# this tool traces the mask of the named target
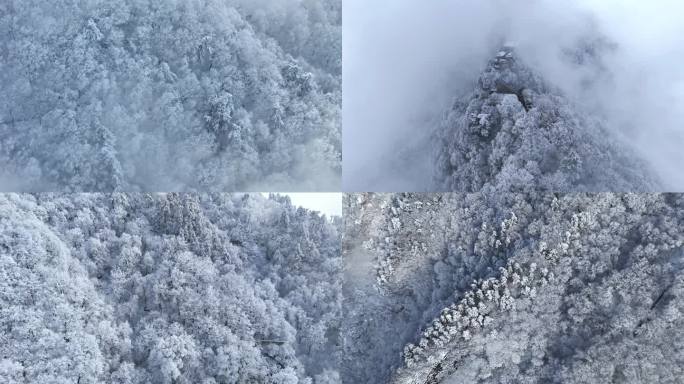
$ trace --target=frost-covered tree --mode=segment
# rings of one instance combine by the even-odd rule
[[[341,382],[338,370],[341,311],[341,275],[339,221],[293,206],[288,198],[275,195],[268,199],[260,195],[114,194],[46,194],[28,195],[0,194],[0,273],[0,382],[100,383],[297,383],[328,384]]]
[[[330,190],[338,186],[341,163],[341,0],[301,0],[121,1],[114,4],[99,0],[80,2],[35,0],[23,1],[11,0],[0,3],[0,54],[2,65],[0,80],[0,160],[3,165],[0,189],[7,191],[165,191]]]

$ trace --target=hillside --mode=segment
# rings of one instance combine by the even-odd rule
[[[634,149],[620,139],[616,129],[610,129],[598,115],[566,97],[553,83],[553,79],[545,79],[520,59],[514,48],[504,47],[487,65],[471,94],[457,100],[448,112],[435,135],[436,191],[474,192],[488,190],[511,192],[545,191],[552,192],[645,192],[663,190],[656,174]],[[576,55],[573,60],[580,62],[590,60]]]
[[[652,194],[483,194],[352,194],[345,199],[347,233],[343,245],[346,263],[345,296],[344,360],[341,368],[345,382],[412,384],[463,383],[571,383],[640,382],[681,383],[683,333],[684,283],[681,272],[684,258],[683,203],[681,196]],[[363,272],[355,267],[361,259],[369,266]]]
[[[79,1],[13,0],[0,3],[0,164],[0,190],[12,192],[58,191],[77,192],[235,191],[332,190],[339,188],[341,169],[341,2],[337,0],[273,0],[147,1],[127,0],[114,3],[98,0]]]
[[[275,196],[268,200],[258,195],[237,195],[48,194],[28,195],[0,194],[0,364],[0,383],[215,383],[330,384],[340,382],[337,370],[341,304],[341,272],[339,218],[331,219],[291,205],[286,198]]]

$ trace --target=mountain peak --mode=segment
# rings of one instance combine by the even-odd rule
[[[448,113],[436,135],[436,178],[439,188],[450,191],[470,192],[490,188],[500,191],[559,191],[563,192],[634,191],[649,191],[657,189],[659,183],[641,159],[607,127],[604,121],[583,111],[520,59],[513,47],[503,46],[486,65],[473,92],[468,96],[457,101]]]
[[[514,47],[505,45],[499,50],[494,60],[495,64],[499,66],[503,66],[515,60]]]
[[[506,94],[513,94],[518,96],[522,99],[521,94],[526,90],[537,92],[545,92],[546,88],[541,78],[537,75],[519,59],[514,47],[505,44],[489,62],[479,78],[478,83],[480,96],[487,96],[493,93]],[[522,105],[526,107],[526,102],[520,100]]]

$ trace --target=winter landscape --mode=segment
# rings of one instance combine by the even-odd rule
[[[345,265],[342,373],[346,383],[436,384],[489,383],[684,383],[684,331],[684,196],[660,194],[446,194],[436,194],[349,194],[345,199],[345,237],[343,243]]]
[[[568,192],[617,192],[684,191],[684,175],[679,166],[684,160],[681,148],[684,143],[684,72],[681,66],[684,50],[680,42],[684,27],[677,15],[684,11],[681,2],[670,0],[645,1],[627,0],[434,1],[430,2],[382,0],[374,1],[346,0],[344,10],[344,153],[343,184],[345,192],[477,192],[484,187],[513,192],[536,190]]]
[[[676,0],[343,0],[0,0],[0,384],[684,384],[684,73],[683,4]]]
[[[0,8],[0,191],[13,192],[61,191],[67,192],[206,191],[228,192],[263,191],[339,191],[341,167],[341,0],[164,0],[82,1],[60,0],[2,0]]]
[[[0,194],[0,383],[271,383],[275,384],[394,383],[682,383],[684,332],[684,196],[677,194],[503,194],[483,192],[471,194],[348,194],[343,199],[344,217],[327,217],[292,204],[287,196],[252,194]]]
[[[171,194],[40,194],[34,195],[0,194],[0,383],[267,383],[280,384],[303,383],[330,384],[340,382],[337,367],[341,321],[341,290],[340,217],[329,218],[292,205],[286,197],[239,194],[199,195]]]

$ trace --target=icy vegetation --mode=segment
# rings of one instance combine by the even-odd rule
[[[6,0],[0,4],[0,191],[220,191],[339,190],[341,167],[341,0],[165,0],[81,1],[59,0]]]
[[[288,199],[278,196],[244,195],[42,194],[32,195],[2,194],[0,198],[0,383],[169,383],[235,384],[239,383],[306,384],[331,384],[341,382],[337,370],[341,305],[340,222],[291,205]]]
[[[439,384],[462,383],[682,383],[684,334],[684,198],[680,195],[648,194],[503,194],[483,192],[475,194],[349,194],[345,200],[345,236],[343,243],[345,267],[342,377],[349,383]]]
[[[624,142],[605,126],[605,122],[578,108],[557,89],[546,83],[540,76],[520,62],[512,47],[504,47],[488,65],[478,80],[478,85],[472,95],[456,102],[436,133],[436,190],[443,191],[475,192],[489,189],[504,192],[545,191],[580,192],[604,191],[641,192],[662,190],[654,171]],[[590,55],[596,47],[592,45],[592,51],[576,53],[573,57],[574,61],[585,63],[595,58]]]
[[[343,185],[346,192],[476,192],[489,187],[502,191],[525,192],[531,189],[555,192],[652,192],[684,191],[684,174],[678,165],[684,162],[684,128],[684,73],[682,69],[684,24],[678,17],[684,10],[684,3],[674,0],[651,2],[632,0],[462,0],[446,1],[346,0],[344,23],[344,150]]]

